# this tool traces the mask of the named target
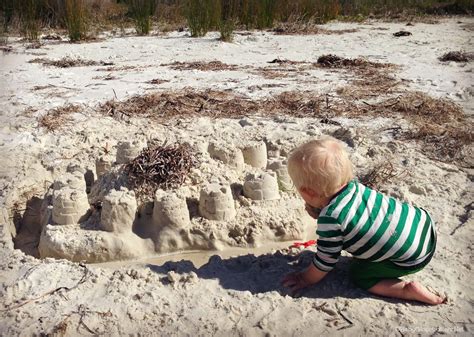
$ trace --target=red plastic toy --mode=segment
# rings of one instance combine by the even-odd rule
[[[314,240],[308,240],[310,241],[302,242],[295,242],[289,247],[292,248],[298,248],[302,246],[305,248],[316,244],[316,241]]]

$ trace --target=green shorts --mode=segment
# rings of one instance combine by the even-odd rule
[[[350,275],[353,282],[360,288],[367,290],[374,286],[380,281],[384,279],[392,279],[415,273],[421,270],[426,264],[417,268],[408,269],[397,265],[390,261],[375,262],[371,262],[364,260],[354,259],[350,268]]]

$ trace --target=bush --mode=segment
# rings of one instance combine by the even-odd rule
[[[220,0],[188,0],[186,6],[185,15],[192,37],[196,37],[203,36],[212,28],[217,26],[219,22]]]
[[[40,22],[37,14],[38,12],[38,2],[35,0],[23,0],[20,4],[20,15],[21,31],[23,36],[27,39],[31,41],[39,39]]]
[[[130,13],[134,21],[137,34],[142,35],[148,35],[151,29],[151,17],[154,13],[156,8],[155,0],[128,0],[129,7]]]
[[[255,13],[256,18],[255,22],[258,29],[269,28],[273,27],[273,23],[275,18],[275,0],[256,0]]]
[[[228,19],[226,20],[222,20],[219,25],[220,39],[221,40],[227,42],[231,42],[233,39],[233,32],[235,25],[234,21],[232,19]]]
[[[233,32],[235,25],[235,7],[238,1],[226,0],[221,0],[220,7],[219,6],[220,12],[220,21],[218,25],[220,34],[220,40],[227,42],[233,41]]]
[[[65,22],[70,40],[74,42],[85,39],[89,28],[88,24],[87,13],[86,7],[83,0],[65,0]]]
[[[2,0],[4,1],[0,1],[0,10],[3,14],[1,19],[2,19],[1,23],[4,32],[8,32],[8,28],[10,24],[12,21],[14,13],[14,0]]]

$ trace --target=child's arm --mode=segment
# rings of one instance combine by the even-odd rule
[[[290,289],[292,295],[296,294],[298,291],[309,286],[317,283],[323,279],[326,276],[327,272],[322,271],[315,267],[312,262],[306,269],[301,272],[296,272],[286,275],[282,281],[282,285]]]

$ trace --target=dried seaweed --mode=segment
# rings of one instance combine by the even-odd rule
[[[392,36],[396,37],[400,37],[411,36],[412,34],[411,32],[407,31],[399,31],[392,34],[394,35]]]
[[[36,58],[32,60],[28,61],[28,63],[39,63],[45,66],[52,66],[62,68],[88,66],[98,65],[99,63],[95,61],[90,60],[86,60],[79,58],[75,59],[70,57],[65,57],[58,60],[52,60],[44,58]]]
[[[177,62],[179,61],[167,64],[162,64],[162,66],[167,66],[175,70],[188,70],[211,71],[235,70],[237,70],[240,68],[236,65],[231,65],[223,63],[220,61],[214,61],[206,62],[202,61],[190,62]]]
[[[273,32],[278,35],[314,35],[318,34],[337,35],[356,32],[359,30],[357,29],[353,29],[331,30],[322,28],[316,24],[312,23],[306,23],[298,21],[294,21],[296,22],[281,23],[273,29]]]
[[[164,83],[169,82],[169,80],[160,79],[156,78],[157,79],[153,79],[145,82],[145,83],[157,85]]]
[[[64,106],[58,107],[50,110],[44,115],[39,118],[39,125],[45,128],[49,131],[54,131],[61,128],[63,126],[72,121],[71,115],[76,112],[80,111],[80,106],[71,104],[69,104]]]
[[[186,144],[165,145],[155,146],[147,147],[138,156],[125,166],[124,171],[128,174],[131,185],[139,197],[143,196],[152,197],[157,188],[161,188],[166,189],[179,186],[184,183],[192,168],[196,166],[197,161],[193,152],[190,146]]]
[[[129,65],[125,65],[123,66],[110,66],[103,68],[99,68],[95,70],[98,71],[103,71],[107,72],[122,71],[133,70],[140,71],[147,66],[139,66],[141,67]],[[103,64],[101,65],[105,65],[107,64]]]
[[[126,117],[142,117],[163,120],[179,117],[209,116],[215,118],[238,118],[251,115],[309,117],[321,118],[327,120],[337,116],[343,116],[351,118],[361,116],[382,116],[390,118],[401,116],[410,122],[413,126],[409,131],[397,134],[398,139],[413,140],[418,142],[427,156],[436,160],[459,163],[464,166],[469,166],[469,151],[473,136],[464,117],[462,108],[447,99],[434,98],[420,92],[404,92],[390,98],[380,99],[381,95],[386,94],[397,88],[398,82],[392,78],[384,79],[383,75],[375,73],[372,82],[367,84],[361,79],[331,95],[318,92],[290,91],[271,97],[253,101],[247,97],[225,92],[209,90],[199,92],[189,89],[176,92],[165,92],[134,97],[122,102],[111,100],[102,105],[99,109],[104,113],[119,119]],[[364,68],[352,67],[352,69],[359,69],[366,74],[385,68]],[[375,97],[377,101],[369,102],[365,101],[365,97]]]
[[[186,89],[182,91],[172,92],[162,92],[153,94],[138,96],[134,96],[127,100],[120,102],[115,100],[111,100],[98,107],[102,112],[106,114],[120,119],[124,116],[138,116],[159,119],[166,119],[174,117],[195,116],[228,117],[238,117],[259,109],[258,102],[252,101],[248,98],[221,91],[207,90],[199,92],[190,89]]]
[[[107,66],[114,64],[111,62],[107,62],[103,61],[99,62],[91,60],[87,60],[80,58],[74,58],[66,56],[58,60],[52,60],[44,58],[36,58],[27,62],[30,63],[39,63],[45,66],[52,66],[60,68],[78,67],[102,65]]]
[[[388,161],[384,161],[376,165],[375,167],[359,177],[359,181],[363,184],[373,189],[380,190],[384,184],[390,183],[394,178],[399,178],[408,172],[405,171],[397,172],[392,163]]]
[[[387,67],[391,67],[391,64],[387,64],[367,61],[367,60],[359,58],[353,59],[343,58],[333,54],[326,54],[328,55],[323,55],[319,57],[317,61],[317,65],[327,68],[336,68],[363,67],[382,68]]]
[[[386,116],[403,115],[413,126],[410,130],[402,133],[398,137],[399,139],[419,141],[422,145],[424,154],[432,159],[447,162],[454,162],[463,166],[472,166],[472,154],[466,153],[466,151],[472,151],[472,145],[474,138],[474,133],[467,122],[461,107],[450,100],[439,98],[434,98],[420,92],[409,92],[392,99],[388,99],[374,106],[369,107],[372,113],[378,112]]]
[[[310,92],[300,92],[294,91],[284,92],[276,96],[259,100],[252,100],[247,97],[221,91],[207,90],[200,92],[189,89],[184,91],[159,93],[132,97],[125,101],[110,100],[99,107],[102,112],[119,119],[126,117],[143,117],[161,120],[176,117],[183,117],[206,116],[218,118],[237,118],[250,115],[279,115],[283,114],[300,117],[327,117],[328,109],[337,110],[330,114],[341,114],[346,105],[341,101],[329,101],[328,96]]]
[[[468,62],[474,59],[474,53],[468,53],[460,51],[451,51],[447,53],[446,53],[440,57],[439,58],[440,61],[445,62],[451,61],[458,62]]]

